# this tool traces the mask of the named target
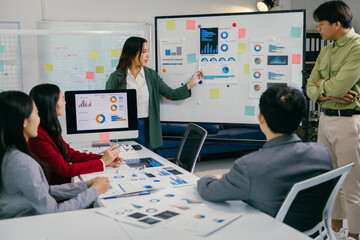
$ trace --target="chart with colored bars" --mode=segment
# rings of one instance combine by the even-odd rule
[[[218,52],[218,28],[202,28],[200,31],[200,39],[201,37],[200,46],[200,53],[203,54],[217,54]]]
[[[22,70],[21,61],[22,61],[20,43],[21,45],[20,37],[17,35],[4,34],[0,34],[0,92],[8,90],[23,90]],[[0,22],[0,29],[16,29],[20,28],[20,24],[17,22]]]
[[[161,42],[161,71],[165,74],[183,74],[184,70],[184,63],[183,48],[183,44],[184,44],[182,39],[171,39],[173,40],[162,39]]]
[[[77,128],[79,131],[84,130],[109,129],[124,127],[124,128],[128,127],[128,120],[127,105],[125,93],[118,93],[113,95],[101,94],[84,94],[76,97],[77,109],[76,108],[77,120]]]
[[[287,84],[291,78],[291,63],[290,65],[291,51],[292,51],[290,42],[285,40],[279,41],[275,41],[270,39],[268,40],[252,40],[250,45],[252,50],[251,53],[251,60],[250,68],[251,74],[249,74],[249,98],[260,98],[261,94],[269,87],[275,84]]]

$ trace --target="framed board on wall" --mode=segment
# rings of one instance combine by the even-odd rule
[[[0,92],[8,90],[23,90],[22,60],[21,47],[21,39],[19,35],[6,33],[4,30],[15,29],[20,29],[20,23],[13,21],[0,21],[0,39]]]
[[[192,89],[192,97],[181,101],[170,101],[166,99],[161,99],[161,121],[166,122],[232,123],[241,124],[257,124],[258,107],[260,95],[270,86],[274,84],[285,84],[300,89],[304,86],[303,74],[304,64],[305,14],[305,10],[286,11],[219,14],[175,16],[165,16],[155,17],[156,63],[156,68],[159,74],[170,87],[176,88],[187,82],[195,71],[202,70],[204,77],[203,81]]]
[[[151,25],[146,23],[122,23],[100,22],[56,22],[45,21],[36,23],[38,31],[48,31],[48,34],[42,34],[37,36],[38,48],[39,71],[40,81],[44,83],[53,83],[58,85],[63,91],[72,90],[105,89],[105,84],[110,74],[116,69],[122,49],[123,45],[127,38],[134,36],[143,37],[147,39],[151,39]]]

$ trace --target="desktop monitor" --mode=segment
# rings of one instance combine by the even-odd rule
[[[66,124],[67,134],[71,141],[72,142],[91,142],[94,146],[97,143],[102,143],[107,140],[120,139],[133,139],[138,137],[137,103],[136,100],[136,90],[130,89],[125,90],[95,90],[73,91],[65,91],[66,111]]]

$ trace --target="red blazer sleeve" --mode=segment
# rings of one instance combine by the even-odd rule
[[[102,156],[103,155],[93,154],[83,153],[75,150],[61,138],[62,142],[65,144],[66,148],[66,152],[69,156],[71,160],[72,163],[87,162],[85,161],[91,160],[95,160],[95,159],[99,160]]]
[[[70,159],[75,156],[77,158],[77,162],[71,163],[67,162],[62,156],[59,149],[56,145],[51,139],[49,135],[39,126],[38,132],[38,136],[34,138],[29,139],[28,143],[30,150],[38,159],[46,164],[50,171],[52,175],[56,175],[50,177],[50,182],[52,185],[55,181],[57,183],[64,182],[68,182],[69,178],[82,174],[96,172],[104,170],[103,163],[100,159],[88,160],[81,161],[79,160],[83,153],[76,153],[77,151],[73,150],[68,152],[72,155],[69,155]],[[60,182],[59,178],[64,179]],[[95,155],[96,158],[100,155]],[[69,147],[68,143],[66,147]],[[93,156],[88,157],[92,158]]]

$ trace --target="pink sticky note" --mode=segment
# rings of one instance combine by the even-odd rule
[[[86,72],[86,79],[92,79],[93,81],[94,77],[94,72]]]
[[[246,28],[240,28],[242,29],[238,29],[238,37],[239,39],[247,37],[246,36]]]
[[[110,134],[108,133],[100,133],[99,136],[99,143],[105,143],[110,142]]]
[[[195,20],[187,20],[186,23],[186,30],[195,30],[195,26],[196,22]]]
[[[170,100],[164,97],[164,101],[173,101],[171,100]]]
[[[300,64],[301,62],[301,55],[299,54],[292,54],[292,64]]]

